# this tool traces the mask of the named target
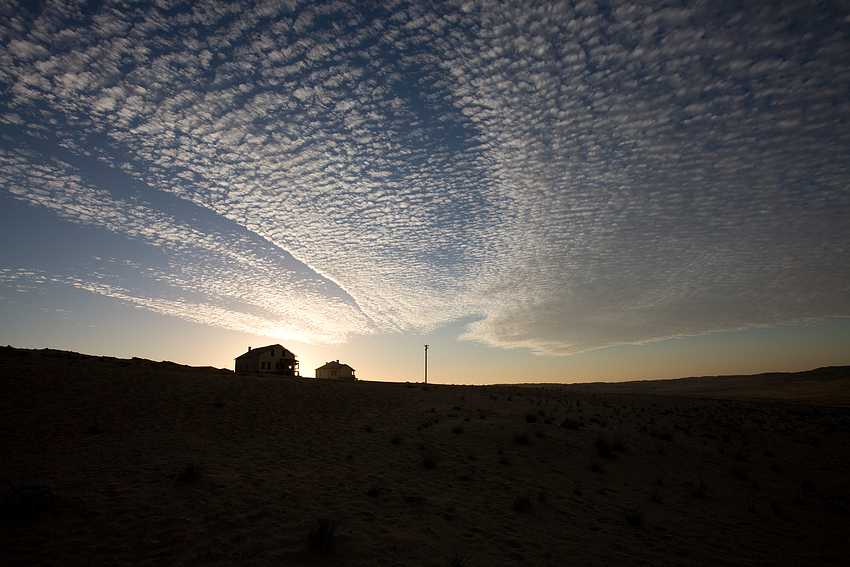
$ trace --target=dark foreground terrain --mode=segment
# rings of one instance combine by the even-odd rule
[[[849,368],[827,369],[805,376],[744,377],[582,386],[441,386],[242,376],[223,370],[191,368],[174,364],[7,348],[0,351],[0,565],[350,565],[354,566],[531,565],[850,565],[850,411],[847,407]]]

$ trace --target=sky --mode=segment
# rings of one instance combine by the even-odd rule
[[[850,8],[846,2],[543,2],[530,0],[186,2],[3,1],[0,19],[0,344],[231,368],[247,347],[279,343],[297,353],[305,377],[329,359],[351,364],[363,380],[422,381],[425,344],[429,344],[429,382],[459,383],[612,381],[799,370],[850,363]]]

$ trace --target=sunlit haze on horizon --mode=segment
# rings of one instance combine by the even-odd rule
[[[421,380],[424,344],[431,344],[429,378],[446,383],[531,382],[640,379],[795,370],[850,363],[850,6],[846,2],[679,3],[479,1],[163,2],[5,2],[0,8],[0,232],[0,343],[226,367],[249,347],[280,343],[298,354],[304,376],[331,359],[349,363],[364,380]]]

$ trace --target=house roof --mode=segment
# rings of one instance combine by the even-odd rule
[[[341,364],[338,360],[329,362],[322,366],[317,368],[316,370],[331,369],[340,369],[345,368],[355,371],[352,367],[346,364]]]
[[[237,360],[251,357],[259,355],[268,350],[274,348],[279,348],[285,351],[292,352],[279,344],[275,344],[262,347],[255,348],[251,348],[246,352],[238,357],[237,356]],[[295,356],[293,352],[293,356]]]

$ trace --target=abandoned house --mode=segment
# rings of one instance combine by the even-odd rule
[[[299,376],[299,364],[294,353],[277,344],[253,349],[249,346],[248,351],[235,359],[235,372],[240,373],[266,373],[287,376]]]
[[[355,370],[347,364],[341,364],[338,360],[329,362],[315,370],[315,377],[318,378],[340,379],[349,380],[356,380],[355,374]]]

